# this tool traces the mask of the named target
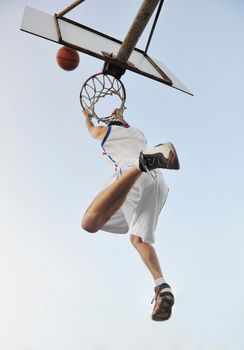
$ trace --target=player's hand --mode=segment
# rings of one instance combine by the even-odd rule
[[[89,111],[84,109],[83,108],[83,113],[86,119],[87,118],[91,118],[91,115]]]
[[[117,108],[113,110],[115,111],[112,112],[112,115],[117,116],[119,115],[120,110],[121,109]]]

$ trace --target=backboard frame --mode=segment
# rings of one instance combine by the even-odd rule
[[[123,71],[118,78],[127,70],[131,71],[174,88],[190,95],[193,95],[183,83],[170,72],[170,70],[161,63],[151,57],[144,51],[136,47],[133,50],[129,59],[126,63],[119,62],[116,58],[117,52],[122,45],[122,41],[73,20],[62,15],[58,14],[51,15],[27,6],[26,6],[20,30],[74,49],[78,51],[92,56],[105,62],[102,72],[113,75],[110,72],[106,71],[107,67],[115,67],[115,71]],[[99,45],[99,50],[94,49],[93,45],[86,45],[86,41],[83,34],[87,35],[87,33],[93,35],[93,40],[98,40]],[[80,30],[80,35],[82,35],[82,39],[78,36],[74,41],[70,36],[70,31],[75,31]],[[115,52],[108,52],[103,51],[103,43],[101,40],[102,38],[111,50],[115,50]],[[84,47],[75,44],[76,42]],[[106,51],[106,44],[104,48]]]
[[[142,50],[134,47],[134,51],[141,53],[154,67],[162,77],[161,79],[154,76],[139,69],[132,65],[129,60],[127,63],[122,63],[115,59],[117,57],[113,57],[113,53],[106,53],[105,51],[100,55],[91,51],[70,43],[64,40],[63,39],[58,20],[62,20],[71,24],[79,27],[88,31],[117,43],[117,44],[122,45],[123,42],[113,37],[77,22],[63,16],[54,15],[55,22],[58,34],[59,40],[59,44],[64,45],[71,48],[107,62],[111,63],[116,66],[121,68],[126,71],[129,70],[154,80],[156,80],[167,85],[172,86],[172,81],[159,66],[155,63],[153,59]],[[106,66],[105,64],[103,70],[105,70]]]

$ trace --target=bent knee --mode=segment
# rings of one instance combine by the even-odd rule
[[[142,241],[141,237],[139,237],[135,235],[131,234],[130,237],[130,241],[135,248],[137,248],[138,244],[142,243]]]
[[[96,224],[96,220],[94,216],[89,214],[85,214],[83,218],[82,219],[81,224],[81,228],[86,231],[90,233],[96,233],[99,229],[98,225]]]

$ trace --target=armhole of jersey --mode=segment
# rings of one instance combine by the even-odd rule
[[[107,139],[108,138],[111,131],[111,128],[113,127],[109,126],[108,125],[108,129],[105,135],[103,140],[102,141],[101,146],[103,147]]]
[[[131,126],[128,124],[122,124],[121,126],[125,128],[129,128]]]

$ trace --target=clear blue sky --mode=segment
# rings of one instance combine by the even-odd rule
[[[101,232],[93,236],[80,230],[80,219],[85,209],[110,174],[110,169],[102,157],[99,144],[87,135],[79,102],[79,92],[84,79],[101,70],[102,62],[85,55],[80,56],[80,66],[72,73],[63,72],[54,62],[58,45],[19,31],[24,6],[28,5],[52,14],[66,7],[70,1],[17,0],[2,0],[0,6],[0,27],[1,31],[0,70],[0,157],[1,161],[0,184],[0,310],[0,348],[7,350],[115,350],[155,350],[161,348],[168,350],[244,350],[243,255],[244,232],[243,225],[244,172],[243,157],[244,143],[243,139],[244,23],[244,4],[241,0],[165,1],[149,53],[165,64],[191,89],[195,96],[191,97],[128,71],[123,79],[128,95],[126,118],[145,132],[150,146],[170,139],[177,147],[182,167],[180,172],[164,172],[170,190],[169,198],[159,220],[155,245],[167,279],[175,290],[176,302],[172,319],[164,324],[150,321],[153,281],[126,237]],[[124,36],[142,1],[88,0],[72,13],[72,18],[120,39]],[[146,34],[137,46],[144,47]]]

